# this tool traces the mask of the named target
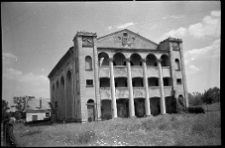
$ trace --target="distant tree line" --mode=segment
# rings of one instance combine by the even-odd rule
[[[208,111],[208,105],[214,103],[220,103],[220,89],[218,87],[214,87],[212,88],[208,88],[210,89],[206,90],[202,93],[198,92],[188,93],[189,102],[190,106],[200,106],[204,104],[206,104],[207,108]]]

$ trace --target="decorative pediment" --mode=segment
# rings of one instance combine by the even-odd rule
[[[125,29],[117,32],[112,33],[108,35],[97,38],[98,47],[107,48],[123,48],[140,49],[157,49],[157,44],[129,30]]]

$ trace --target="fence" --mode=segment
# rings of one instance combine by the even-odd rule
[[[13,132],[13,127],[14,121],[11,120],[11,119],[7,119],[3,121],[3,146],[10,147],[19,147],[18,143],[17,145],[15,139]]]

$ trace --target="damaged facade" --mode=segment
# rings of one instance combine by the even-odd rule
[[[77,32],[73,40],[74,45],[66,53],[60,60],[49,74],[51,98],[51,102],[58,107],[57,116],[59,120],[78,121],[83,122],[120,117],[124,118],[133,116],[140,117],[169,113],[174,112],[173,102],[173,98],[183,100],[188,107],[188,99],[187,88],[182,45],[182,40],[173,38],[169,38],[157,44],[129,30],[125,29],[102,37],[97,38],[96,33],[81,32]]]

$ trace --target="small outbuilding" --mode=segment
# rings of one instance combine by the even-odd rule
[[[27,101],[27,105],[25,110],[26,116],[26,122],[30,122],[38,120],[43,120],[47,118],[50,118],[51,114],[51,110],[48,103],[49,102],[48,99],[38,98],[40,99],[34,98],[29,98]]]

